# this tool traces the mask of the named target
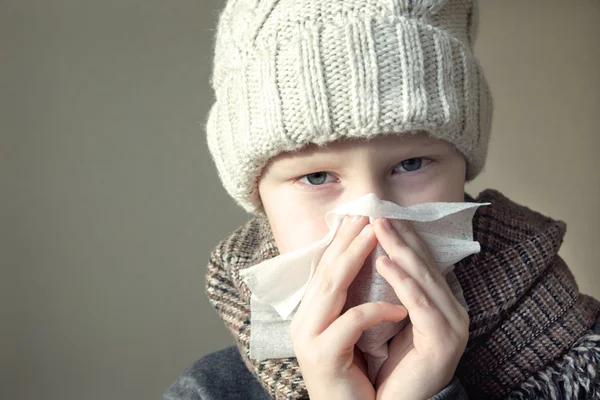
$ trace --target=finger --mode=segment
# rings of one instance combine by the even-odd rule
[[[372,302],[359,305],[348,310],[333,322],[322,334],[320,338],[326,343],[330,344],[331,351],[338,354],[352,350],[359,339],[363,332],[385,321],[398,322],[406,318],[408,313],[405,307],[385,302]]]
[[[405,239],[406,236],[416,246],[420,246],[418,236],[410,226],[404,225],[403,230],[404,237],[400,236],[387,220],[382,219],[378,219],[375,224],[374,228],[379,242],[386,252],[393,263],[399,266],[420,285],[428,296],[437,306],[447,318],[452,320],[453,325],[461,323],[462,317],[462,307],[450,289],[445,279],[438,270],[435,264],[431,264],[427,262],[414,250],[410,247]]]
[[[310,282],[303,300],[300,305],[302,309],[304,323],[306,324],[306,329],[314,334],[321,334],[333,321],[338,318],[346,301],[348,288],[364,264],[366,259],[376,245],[376,239],[371,225],[367,225],[352,242],[346,251],[342,254],[329,266],[325,267],[324,272],[319,275],[315,275]]]
[[[392,225],[393,229],[397,232],[401,239],[403,239],[410,248],[417,252],[428,264],[428,265],[435,266],[435,261],[428,246],[416,232],[408,220],[386,219]]]
[[[379,241],[381,245],[393,261],[397,262],[397,259],[413,259],[420,262],[411,262],[410,265],[401,265],[408,274],[421,281],[435,280],[441,276],[435,267],[427,261],[427,257],[421,256],[425,252],[421,245],[416,238],[416,234],[410,225],[405,221],[396,221],[393,227],[388,219],[380,218],[375,221],[375,230]],[[396,226],[401,229],[401,234],[396,230]]]
[[[369,222],[367,217],[346,215],[343,219],[332,241],[327,248],[322,257],[317,268],[316,273],[319,273],[319,268],[321,268],[321,272],[323,272],[323,268],[330,264],[335,260],[345,251],[360,232]]]
[[[374,247],[375,247],[376,241],[372,226],[368,225],[364,225],[360,231],[354,232],[355,227],[349,228],[341,235],[352,235],[352,240],[348,245],[337,243],[337,248],[328,253],[328,257],[323,256],[320,261],[314,276],[311,280],[304,296],[306,298],[310,297],[318,290],[326,290],[331,287],[348,286],[357,274],[344,278],[345,274],[352,273],[353,269],[349,271],[345,268],[340,268],[340,263],[350,264],[356,268],[356,274],[361,266],[358,260],[363,262]],[[348,220],[347,224],[359,226],[362,221]],[[339,237],[339,241],[344,242],[346,238]],[[349,253],[343,257],[344,252]],[[340,251],[343,246],[344,250]]]
[[[376,261],[376,266],[377,270],[393,288],[400,301],[407,309],[413,325],[419,332],[428,337],[437,337],[445,331],[444,327],[449,327],[449,321],[439,309],[426,292],[413,277],[408,274],[400,267],[394,263],[386,256],[381,256]]]
[[[413,329],[413,324],[409,321],[407,325],[397,333],[388,345],[388,358],[379,371],[375,386],[377,390],[382,385],[386,378],[390,376],[392,372],[405,356],[414,348]]]
[[[354,362],[362,372],[365,376],[368,376],[368,369],[366,360],[364,355],[362,351],[355,345],[354,348]]]
[[[300,304],[296,313],[296,320],[303,319],[303,314],[307,308],[307,304],[314,294],[323,278],[328,267],[338,258],[341,253],[347,249],[349,245],[360,232],[366,222],[359,217],[346,215],[342,219],[341,223],[337,230],[333,239],[321,257],[314,271],[314,275],[310,281],[308,286],[305,291]]]
[[[442,288],[446,290],[448,296],[455,298],[455,297],[445,277],[445,275],[440,272],[426,242],[419,236],[409,222],[404,220],[387,220],[392,226],[393,230],[397,232],[400,240],[405,242],[408,247],[417,253],[424,262],[428,272],[435,276],[437,282]],[[409,266],[402,266],[410,273],[411,273]],[[458,307],[462,307],[457,301],[455,305]],[[418,276],[418,271],[413,276]]]

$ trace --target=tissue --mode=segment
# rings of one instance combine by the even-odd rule
[[[403,207],[391,202],[381,200],[374,194],[368,194],[358,199],[342,205],[327,213],[325,217],[329,232],[324,238],[304,248],[281,255],[240,271],[240,275],[251,291],[251,320],[250,359],[261,359],[294,357],[290,334],[290,325],[294,311],[300,302],[315,269],[346,215],[360,215],[370,217],[371,221],[381,217],[393,220],[407,220],[427,245],[440,272],[445,275],[451,289],[461,304],[466,308],[462,290],[452,270],[455,263],[468,256],[480,251],[480,243],[473,241],[472,218],[478,207],[491,204],[486,203],[436,202],[419,204],[407,207]],[[386,252],[377,244],[349,289],[345,309],[371,301],[385,301],[396,304],[400,303],[392,288],[376,270],[374,261]],[[364,332],[356,346],[362,351],[367,362],[369,379],[374,383],[378,370],[388,357],[388,340],[395,336],[406,324],[406,320],[398,323],[384,322]]]

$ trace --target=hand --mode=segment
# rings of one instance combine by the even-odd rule
[[[426,245],[406,221],[394,220],[392,225],[386,219],[378,219],[374,224],[374,231],[379,242],[389,257],[381,256],[376,262],[378,272],[390,283],[399,299],[409,312],[410,323],[393,338],[389,347],[389,357],[379,371],[376,382],[377,399],[426,399],[435,395],[445,388],[451,380],[468,341],[469,316],[451,291],[444,277],[440,274]]]
[[[377,241],[371,225],[366,217],[346,218],[319,263],[296,313],[291,323],[291,337],[294,350],[311,399],[356,399],[367,400],[375,398],[375,390],[367,376],[364,361],[355,355],[355,344],[364,331],[384,321],[400,321],[408,315],[404,307],[383,302],[367,303],[352,308],[340,315],[347,298],[347,290],[375,246]]]

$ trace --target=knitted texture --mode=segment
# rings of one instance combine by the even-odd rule
[[[507,400],[546,399],[556,400],[573,399],[588,399],[600,400],[600,334],[589,332],[574,344],[567,354],[548,367],[536,373],[516,390],[510,393]]]
[[[212,84],[216,99],[209,113],[206,129],[208,145],[225,188],[232,197],[249,212],[262,213],[262,207],[257,188],[257,180],[269,160],[280,153],[299,150],[308,144],[323,145],[343,138],[368,139],[385,134],[406,134],[422,131],[454,145],[467,159],[467,180],[471,180],[482,170],[486,158],[492,115],[492,102],[487,83],[473,52],[477,21],[476,7],[472,0],[228,0],[217,26]]]
[[[481,245],[482,251],[457,263],[455,271],[463,289],[471,318],[469,342],[456,373],[471,398],[493,399],[502,398],[518,392],[513,398],[525,398],[528,393],[554,393],[550,398],[571,398],[561,395],[575,389],[600,392],[600,377],[594,368],[600,364],[600,353],[597,336],[589,336],[600,309],[600,304],[595,300],[579,293],[574,278],[563,261],[557,254],[565,232],[565,223],[551,219],[513,202],[495,190],[485,190],[476,200],[465,193],[465,201],[493,204],[478,209],[473,220],[474,237]],[[296,358],[257,360],[249,359],[250,321],[250,291],[240,278],[239,271],[279,254],[266,218],[256,216],[219,245],[211,255],[206,280],[206,294],[232,333],[246,365],[257,377],[272,397],[279,399],[308,398]]]

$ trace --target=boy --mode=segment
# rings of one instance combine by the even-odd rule
[[[210,257],[206,293],[234,336],[237,346],[204,357],[184,372],[165,394],[166,399],[243,399],[298,398],[331,399],[600,398],[600,303],[579,293],[572,274],[558,254],[566,225],[510,201],[496,190],[485,190],[475,199],[464,192],[465,183],[475,178],[484,166],[493,110],[485,79],[473,53],[477,16],[473,0],[229,0],[218,25],[213,81],[216,97],[207,125],[209,146],[225,188],[240,205],[257,216],[219,244]],[[473,220],[475,238],[481,245],[481,252],[457,262],[455,270],[469,308],[468,314],[460,305],[433,264],[429,249],[407,223],[347,217],[320,261],[292,321],[291,336],[296,358],[255,360],[249,358],[250,294],[238,271],[280,254],[288,253],[321,239],[328,231],[323,215],[337,206],[368,193],[403,206],[429,202],[488,202],[492,205],[479,208]],[[403,307],[383,302],[362,304],[343,312],[348,287],[377,243],[389,254],[377,260],[377,269],[393,288]],[[383,321],[399,321],[410,316],[410,323],[390,341],[389,357],[378,373],[374,386],[367,378],[363,356],[354,345],[363,331]]]

